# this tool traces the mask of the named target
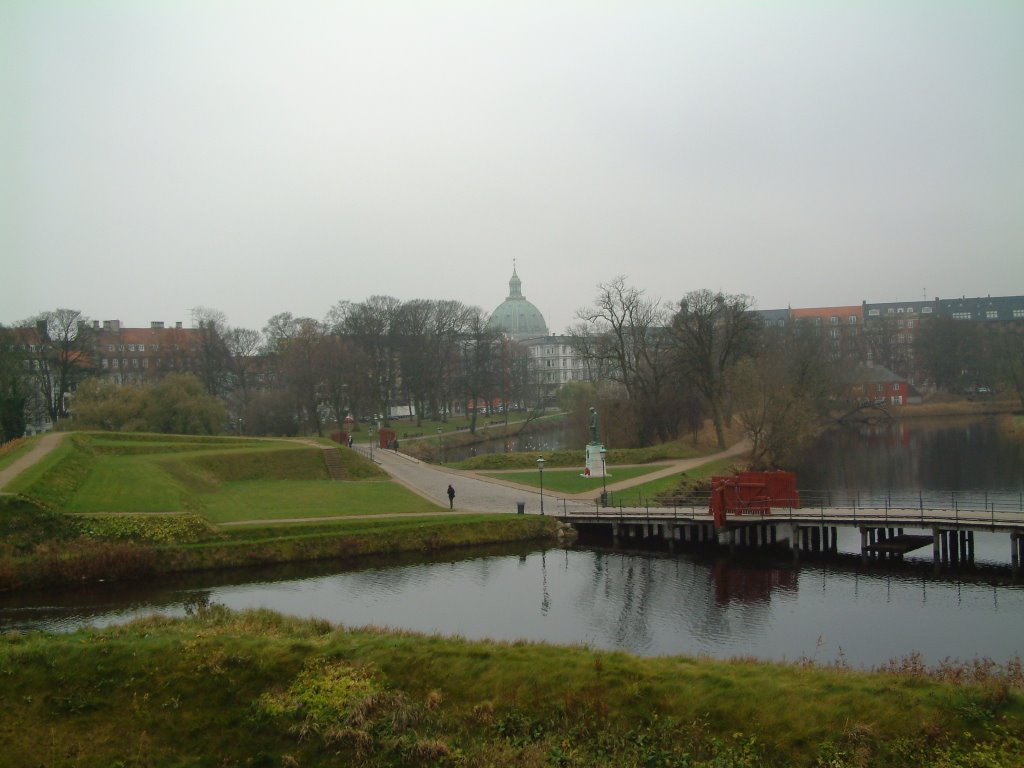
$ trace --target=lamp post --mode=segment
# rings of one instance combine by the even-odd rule
[[[545,460],[542,455],[537,459],[537,463],[540,479],[540,493],[541,515],[544,515],[544,507],[543,484],[543,472]]]
[[[607,449],[602,445],[600,453],[602,464],[602,483],[603,487],[602,496],[602,505],[607,507],[608,496],[607,498],[606,475],[607,475],[606,466]]]
[[[373,454],[374,432],[372,425],[368,430],[369,434],[369,452],[371,463],[373,460]]]

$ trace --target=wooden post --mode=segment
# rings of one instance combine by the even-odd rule
[[[938,528],[932,528],[933,544],[933,563],[937,568],[940,564],[940,537],[941,533]]]
[[[864,527],[860,527],[861,543],[861,550],[862,562],[867,563],[868,559],[868,552],[867,548],[869,541],[869,530]]]

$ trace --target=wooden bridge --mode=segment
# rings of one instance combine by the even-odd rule
[[[753,509],[727,514],[724,525],[716,528],[707,506],[699,498],[671,506],[606,506],[561,500],[552,505],[559,517],[580,531],[603,529],[618,543],[624,540],[662,540],[672,552],[678,544],[753,547],[789,547],[797,560],[802,552],[837,552],[838,528],[859,529],[862,558],[901,558],[907,553],[932,545],[932,559],[936,566],[973,565],[975,532],[994,532],[1008,535],[1011,568],[1017,574],[1024,559],[1024,494],[918,494],[916,498],[885,496],[833,498],[831,494],[802,491],[800,507],[775,499],[771,510]]]

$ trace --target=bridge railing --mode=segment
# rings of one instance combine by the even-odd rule
[[[801,490],[798,504],[775,498],[769,510],[757,502],[742,511],[730,510],[727,517],[736,518],[763,516],[779,521],[803,522],[818,519],[824,521],[838,516],[867,524],[884,523],[890,520],[916,521],[923,526],[947,524],[982,525],[1024,525],[1024,493],[972,491],[924,492],[911,493]],[[558,501],[562,516],[589,516],[630,518],[708,520],[710,496],[708,492],[690,494],[684,497],[652,499],[627,493],[609,494],[590,503],[562,499]]]

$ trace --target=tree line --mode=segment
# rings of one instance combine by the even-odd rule
[[[202,410],[204,415],[192,421],[192,429],[258,434],[324,433],[333,424],[341,424],[348,414],[388,421],[389,409],[398,402],[420,422],[426,414],[442,420],[467,410],[473,432],[479,409],[497,402],[535,409],[542,401],[542,393],[528,363],[526,350],[488,326],[484,311],[452,300],[401,300],[388,296],[373,296],[362,302],[339,301],[323,320],[283,313],[272,316],[261,331],[230,326],[222,311],[201,307],[194,312],[192,329],[185,333],[168,329],[181,343],[163,345],[161,372],[151,371],[153,381],[177,374],[177,401]],[[23,434],[27,424],[75,417],[84,426],[128,429],[155,428],[143,401],[170,396],[170,390],[118,385],[98,369],[97,328],[78,310],[57,308],[0,331],[0,422],[5,440]],[[195,377],[201,393],[221,404],[219,425],[215,413],[180,376]]]
[[[784,466],[815,435],[832,410],[850,405],[852,387],[864,373],[866,362],[899,370],[897,331],[885,320],[866,326],[857,353],[837,355],[827,344],[822,328],[801,321],[765,325],[755,311],[752,297],[698,289],[671,304],[653,300],[621,276],[600,285],[593,303],[577,312],[577,322],[570,330],[575,348],[597,372],[605,407],[618,421],[618,438],[640,446],[673,439],[710,421],[719,447],[726,448],[726,428],[736,422],[752,440],[754,463],[764,467]],[[1024,406],[1024,325],[1016,323],[982,323],[937,316],[924,323],[913,347],[918,358],[915,363],[935,389],[961,394],[1003,387],[1014,392]]]
[[[488,326],[488,316],[481,309],[450,300],[401,300],[380,294],[361,302],[339,301],[323,319],[275,314],[261,330],[231,327],[222,312],[207,308],[196,310],[186,351],[169,344],[162,374],[179,374],[161,388],[142,386],[131,392],[96,374],[96,328],[79,311],[57,308],[0,332],[0,425],[5,440],[23,434],[27,419],[66,419],[70,408],[83,425],[112,429],[235,431],[241,434],[323,434],[348,416],[387,419],[391,406],[402,403],[417,420],[466,412],[474,432],[479,406],[500,402],[539,411],[549,396],[525,348]],[[765,326],[755,312],[752,297],[707,290],[693,290],[672,304],[654,300],[620,276],[599,285],[592,304],[579,310],[568,335],[592,382],[563,387],[563,402],[582,410],[598,401],[619,445],[647,445],[674,439],[710,421],[719,445],[725,448],[728,427],[737,423],[751,437],[757,464],[780,466],[812,436],[824,417],[848,396],[851,372],[863,359],[830,355],[818,328],[799,322]],[[923,323],[915,343],[916,364],[935,387],[955,394],[1001,386],[1014,391],[1024,404],[1024,329],[1020,324],[968,322],[937,316]],[[897,369],[895,333],[884,320],[864,328],[861,356]],[[194,415],[176,421],[153,401],[171,402]]]

